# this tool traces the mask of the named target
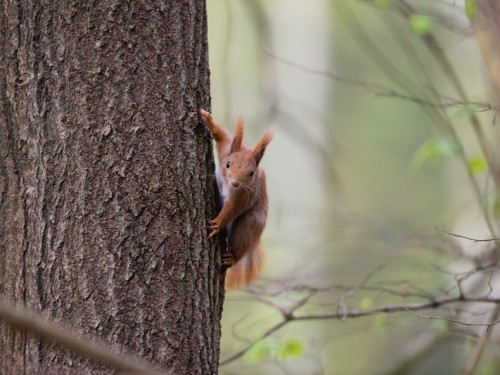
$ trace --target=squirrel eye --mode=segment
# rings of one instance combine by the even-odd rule
[[[226,164],[226,168],[230,168],[230,162],[229,160]]]
[[[251,171],[249,175],[249,176],[253,176],[254,175],[254,171]]]

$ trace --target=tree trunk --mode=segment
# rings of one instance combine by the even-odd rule
[[[209,107],[209,79],[205,4],[204,0],[168,1],[18,1],[3,1],[0,18],[0,292],[5,297],[82,334],[178,374],[208,374],[217,372],[223,292],[219,248],[207,239],[206,220],[215,216],[212,148],[208,134],[201,124],[197,109]],[[114,372],[90,360],[2,324],[0,328],[0,372],[4,374],[97,374]]]

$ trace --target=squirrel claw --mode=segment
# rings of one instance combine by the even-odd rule
[[[222,254],[222,266],[226,268],[233,266],[234,262],[234,257],[232,253],[230,252],[226,252]]]
[[[209,119],[211,119],[211,114],[207,111],[203,109],[200,109],[200,114],[203,120],[206,121]]]
[[[208,223],[209,224],[207,227],[211,232],[208,237],[208,238],[212,238],[214,236],[219,233],[220,228],[216,221],[214,220],[209,220]]]
[[[208,238],[211,238],[219,233],[219,230],[218,229],[214,229],[209,235]]]

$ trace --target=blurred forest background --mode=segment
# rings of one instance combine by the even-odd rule
[[[497,239],[500,206],[491,165],[496,158],[499,135],[496,119],[494,87],[470,19],[478,9],[475,1],[321,0],[208,0],[212,109],[215,120],[231,128],[240,114],[246,121],[246,144],[253,144],[267,127],[275,129],[275,137],[263,160],[270,192],[270,219],[263,239],[268,258],[263,276],[248,290],[228,293],[224,311],[220,374],[452,374],[470,371],[481,374],[500,374],[500,328],[483,326],[498,319],[497,304],[467,302],[444,304],[433,309],[350,317],[347,311],[371,311],[386,306],[404,306],[459,296],[499,298],[497,241],[474,241],[470,239]],[[309,319],[287,323],[267,333],[284,318],[282,307],[296,305],[296,316],[334,311],[346,319]]]

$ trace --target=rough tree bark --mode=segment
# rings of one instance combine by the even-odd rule
[[[206,220],[215,216],[212,146],[198,115],[198,108],[209,106],[209,81],[205,0],[167,1],[54,1],[4,0],[0,13],[0,294],[80,333],[179,374],[217,373],[223,288],[218,248],[207,240]],[[2,324],[0,328],[0,372],[7,374],[33,374],[50,373],[81,374],[112,373],[110,369]]]

